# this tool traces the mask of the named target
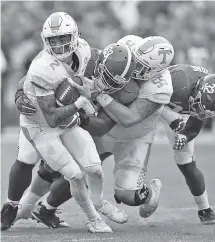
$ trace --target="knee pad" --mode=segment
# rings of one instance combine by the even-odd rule
[[[115,188],[121,190],[137,190],[142,188],[143,186],[146,174],[146,171],[143,169],[139,167],[137,167],[126,165],[121,165],[116,167],[114,172],[115,184]]]
[[[104,176],[103,171],[101,165],[96,165],[92,166],[85,168],[85,171],[89,177],[96,177],[103,180]]]
[[[174,155],[174,159],[177,165],[185,165],[191,163],[195,160],[195,158],[194,154],[192,154],[188,152],[182,152],[178,151],[180,152],[175,152]]]
[[[80,168],[77,164],[73,162],[70,162],[68,163],[59,170],[59,172],[63,175],[66,180],[77,179],[81,176],[83,176],[82,172],[81,172]]]
[[[60,172],[55,171],[51,168],[50,168],[42,159],[39,167],[38,174],[43,180],[44,180],[50,183],[51,183],[57,178],[61,176]]]

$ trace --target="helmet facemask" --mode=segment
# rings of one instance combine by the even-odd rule
[[[141,55],[139,54],[133,53],[135,54],[136,62],[136,68],[134,72],[133,78],[136,79],[146,81],[155,77],[159,74],[158,73],[160,74],[160,70],[161,71],[168,67],[166,64],[165,66],[160,64],[160,65],[151,66],[146,63],[146,61],[140,59]]]
[[[189,109],[191,116],[195,117],[201,120],[206,120],[206,119],[215,117],[215,111],[208,110],[204,104],[204,103],[202,100],[202,95],[204,87],[204,78],[205,77],[201,78],[200,79],[197,83],[197,84],[194,88],[188,101],[189,101]]]
[[[66,59],[77,49],[78,43],[78,35],[74,34],[64,34],[66,35],[62,35],[50,36],[45,38],[42,36],[46,50],[51,54],[55,56],[57,59],[61,60],[61,61]],[[59,37],[61,36],[68,36],[69,38],[69,39],[66,43],[62,44],[52,45],[50,42],[51,38]],[[58,51],[59,49],[61,53],[57,53]]]
[[[98,68],[98,72],[95,81],[95,86],[103,92],[106,93],[110,93],[108,94],[114,93],[122,89],[129,81],[130,80],[126,80],[126,78],[121,77],[117,75],[115,76],[112,75],[104,64],[100,63]]]

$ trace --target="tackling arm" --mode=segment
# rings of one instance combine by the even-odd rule
[[[88,125],[83,129],[87,130],[92,136],[97,136],[101,137],[107,133],[114,127],[116,123],[108,117],[102,109],[100,109],[98,116],[93,116],[89,117],[89,121]]]
[[[199,133],[204,123],[204,121],[200,120],[190,116],[186,123],[186,124],[185,128],[181,131],[178,133],[185,135],[187,138],[187,142],[189,142],[195,138]]]
[[[130,127],[142,121],[147,118],[163,105],[162,104],[156,103],[149,100],[145,98],[138,98],[128,107],[127,107],[122,104],[121,104],[115,100],[112,100],[108,105],[104,106],[103,107],[103,108],[105,112],[112,120],[121,125],[124,127]],[[97,98],[98,102],[100,101]]]

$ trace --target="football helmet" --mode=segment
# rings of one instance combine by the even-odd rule
[[[166,39],[162,37],[158,36],[151,36],[137,41],[132,50],[135,56],[136,60],[136,70],[135,70],[133,78],[136,79],[142,80],[146,80],[150,79],[151,75],[148,75],[154,72],[155,70],[155,73],[164,69],[170,64],[173,59],[174,55],[174,49],[171,43]]]
[[[108,45],[103,51],[100,56],[99,61],[94,73],[95,79],[94,79],[97,90],[107,93],[113,93],[123,88],[130,80],[136,67],[135,57],[131,50],[124,44],[114,43],[115,44]]]
[[[189,107],[191,116],[193,116],[201,120],[204,120],[210,118],[215,117],[215,74],[210,74],[200,78],[197,83],[193,88],[191,92],[191,94],[189,98]]]
[[[58,12],[51,14],[46,20],[43,26],[43,29],[41,34],[42,40],[43,40],[45,49],[51,54],[55,56],[58,60],[63,60],[67,58],[71,55],[71,53],[75,51],[78,45],[78,37],[79,37],[77,24],[73,18],[71,16],[64,12]],[[62,36],[66,36],[64,35],[69,35],[70,37],[68,42],[64,44],[60,44],[55,46],[51,45],[50,44],[50,39],[51,37]],[[64,52],[59,54],[54,52],[56,48],[62,48],[62,52]]]

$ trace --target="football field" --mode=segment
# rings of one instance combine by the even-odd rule
[[[51,242],[96,241],[137,242],[155,242],[159,241],[166,242],[183,242],[181,241],[194,242],[200,241],[210,242],[215,241],[215,225],[201,225],[197,213],[197,208],[182,176],[176,165],[173,161],[171,147],[166,144],[154,144],[152,150],[148,168],[148,175],[147,180],[156,177],[160,178],[163,184],[159,206],[156,212],[150,218],[146,219],[140,218],[137,207],[130,207],[123,205],[118,205],[127,212],[129,219],[127,223],[122,225],[114,223],[105,218],[106,222],[113,228],[114,234],[92,234],[88,232],[85,226],[86,218],[73,199],[69,201],[61,207],[62,213],[60,215],[62,219],[70,224],[71,228],[59,229],[49,229],[43,225],[31,220],[18,221],[10,230],[2,233],[1,237],[2,241],[38,242],[42,241]],[[215,209],[215,142],[201,142],[196,145],[196,150],[197,164],[204,174],[211,206]],[[4,202],[7,196],[8,178],[9,170],[16,157],[16,138],[12,140],[3,138],[1,146],[2,157],[1,172],[1,189],[2,194],[1,201]],[[113,193],[113,159],[109,158],[104,162],[105,180],[105,198],[110,201],[114,202]]]

